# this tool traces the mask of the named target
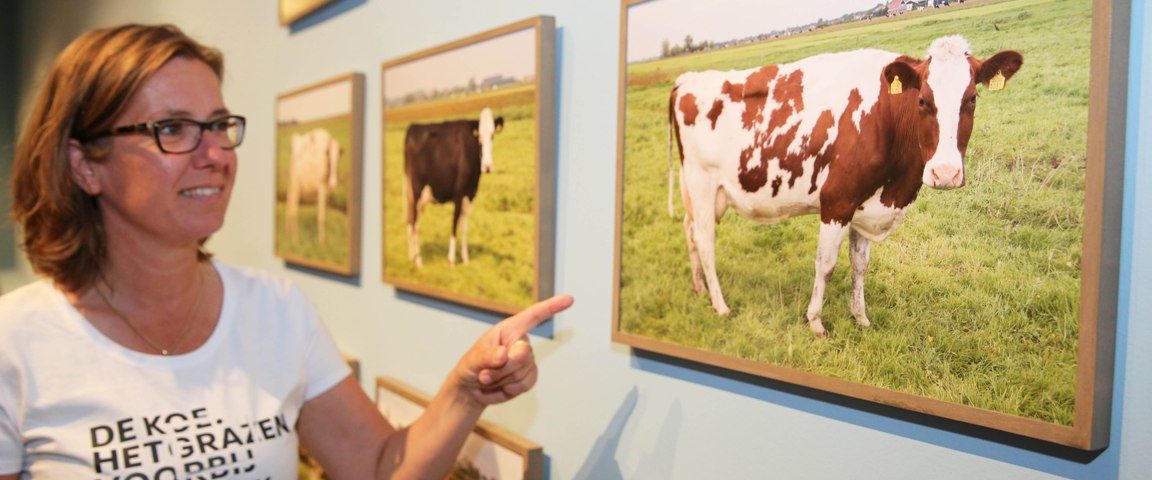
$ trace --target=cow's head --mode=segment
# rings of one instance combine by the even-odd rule
[[[1021,68],[1023,61],[1022,55],[1014,51],[1002,51],[983,61],[970,56],[968,43],[962,36],[951,36],[935,39],[928,51],[928,58],[922,61],[901,57],[884,68],[884,90],[898,95],[902,113],[916,112],[910,122],[898,122],[903,127],[911,127],[925,161],[922,179],[924,184],[934,188],[949,189],[963,186],[965,182],[963,161],[973,126],[977,99],[976,84],[999,83],[999,88]],[[894,88],[893,83],[899,83],[903,88]]]
[[[493,114],[490,108],[485,108],[481,111],[477,129],[472,132],[478,139],[481,146],[481,168],[484,173],[491,173],[493,166],[493,156],[492,152],[494,135],[502,130],[504,122],[502,117],[493,118]]]

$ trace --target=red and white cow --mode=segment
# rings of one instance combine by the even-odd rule
[[[983,61],[970,55],[968,42],[958,35],[935,39],[923,60],[875,49],[817,55],[790,64],[772,65],[748,70],[689,72],[678,77],[669,102],[670,123],[681,159],[680,181],[694,289],[702,294],[706,283],[714,310],[723,315],[729,312],[717,279],[714,248],[716,224],[729,207],[745,217],[762,222],[775,222],[798,215],[819,213],[821,219],[812,296],[806,314],[810,329],[820,336],[826,333],[821,320],[824,292],[845,235],[850,233],[852,276],[851,311],[859,324],[867,327],[863,283],[871,241],[882,241],[899,225],[923,184],[940,189],[953,189],[965,184],[963,160],[973,126],[978,84],[999,83],[1000,87],[1022,67],[1023,57],[1015,51],[1002,51]],[[672,165],[670,153],[670,207]]]
[[[286,212],[286,227],[292,243],[298,241],[299,206],[303,197],[316,194],[318,243],[325,244],[325,219],[328,196],[337,188],[337,166],[343,151],[338,142],[326,129],[317,128],[302,134],[292,134]]]

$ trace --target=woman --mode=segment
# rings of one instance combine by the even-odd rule
[[[525,332],[571,304],[571,296],[554,297],[494,326],[459,361],[422,417],[407,429],[394,432],[353,379],[311,304],[292,285],[260,273],[211,261],[202,243],[222,226],[237,167],[235,148],[243,141],[245,120],[226,109],[220,89],[223,67],[221,54],[190,39],[175,27],[129,25],[90,32],[75,40],[55,61],[16,149],[13,183],[15,219],[24,227],[24,247],[34,268],[49,279],[7,294],[0,301],[0,480],[43,477],[54,478],[295,478],[297,438],[334,478],[442,478],[486,405],[507,401],[532,387],[537,372]]]

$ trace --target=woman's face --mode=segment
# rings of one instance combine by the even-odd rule
[[[186,153],[174,154],[162,152],[150,132],[112,136],[110,152],[102,161],[82,163],[88,170],[80,174],[91,176],[84,190],[97,196],[102,209],[104,226],[111,241],[118,235],[131,242],[156,242],[179,246],[193,245],[215,232],[222,226],[233,185],[236,168],[236,151],[222,148],[218,137],[204,132],[198,148]],[[113,124],[117,127],[173,118],[185,118],[205,122],[231,114],[224,105],[219,81],[209,66],[200,61],[177,57],[170,60],[148,79],[129,101],[124,111]]]

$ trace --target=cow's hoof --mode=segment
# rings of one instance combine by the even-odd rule
[[[827,336],[827,332],[820,318],[816,318],[816,319],[808,321],[808,325],[811,330],[815,335],[819,337],[823,337]]]
[[[866,327],[864,328],[870,327],[871,323],[865,315],[861,315],[856,317],[856,321],[860,327]]]
[[[730,312],[730,308],[725,305],[721,305],[720,307],[716,307],[715,309],[719,316],[727,316]]]

